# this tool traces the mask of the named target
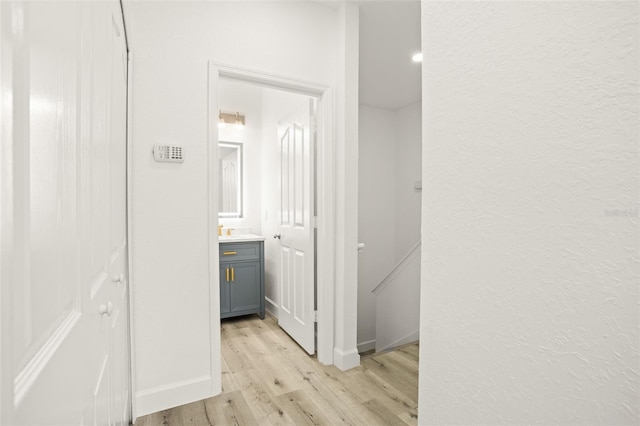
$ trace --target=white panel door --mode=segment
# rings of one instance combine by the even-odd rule
[[[128,424],[129,381],[128,310],[126,263],[127,256],[126,237],[126,49],[121,12],[116,2],[97,2],[85,11],[92,15],[83,21],[92,24],[87,30],[91,32],[92,50],[83,52],[83,64],[88,67],[86,84],[88,89],[82,92],[91,108],[81,111],[89,125],[82,139],[83,151],[86,155],[82,162],[82,181],[86,190],[82,193],[83,208],[88,214],[82,216],[84,230],[80,233],[85,237],[83,251],[86,257],[82,263],[88,277],[92,282],[90,297],[92,306],[101,316],[94,332],[98,339],[97,346],[98,374],[94,376],[93,390],[94,412],[91,424]]]
[[[282,121],[278,129],[280,156],[280,207],[279,230],[276,236],[279,240],[280,268],[278,276],[280,297],[278,315],[279,325],[310,354],[315,353],[314,305],[315,301],[314,286],[314,260],[313,187],[313,142],[310,129],[311,103],[310,110],[295,118]]]
[[[127,55],[121,9],[114,7],[111,16],[111,80],[109,157],[110,175],[110,234],[109,253],[111,285],[113,309],[109,324],[110,330],[108,355],[111,360],[110,376],[111,384],[111,395],[110,418],[113,425],[128,425],[130,406],[130,384],[128,318],[129,309],[128,300],[127,258],[126,207],[126,156],[127,80]]]
[[[0,424],[18,425],[126,424],[129,386],[127,333],[128,323],[126,265],[125,121],[126,113],[126,58],[123,66],[124,38],[119,2],[0,2],[2,18],[13,22],[13,32],[2,31],[3,60],[2,88],[14,101],[2,104],[2,118],[9,117],[11,129],[2,133],[2,188],[2,325],[1,384],[2,406]],[[5,47],[13,47],[13,56],[9,58],[13,73],[5,74]]]

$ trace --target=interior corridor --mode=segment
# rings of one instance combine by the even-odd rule
[[[332,366],[325,366],[306,354],[277,324],[273,317],[268,316],[263,322],[256,315],[222,321],[222,395],[138,418],[136,425],[204,425],[227,424],[252,425],[310,425],[329,424],[372,425],[417,424],[418,371],[418,344],[407,345],[394,351],[363,358],[359,367],[343,372]]]

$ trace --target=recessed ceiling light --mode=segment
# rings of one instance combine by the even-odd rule
[[[423,54],[420,52],[421,53],[417,53],[412,56],[412,61],[415,62],[419,63],[423,61]]]

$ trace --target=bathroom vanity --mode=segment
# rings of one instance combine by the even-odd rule
[[[219,255],[220,269],[220,308],[221,318],[227,318],[255,313],[259,314],[261,319],[265,318],[264,261],[264,237],[252,235],[241,235],[239,236],[228,236],[220,237]]]

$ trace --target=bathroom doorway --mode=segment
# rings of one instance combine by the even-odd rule
[[[210,65],[210,133],[209,182],[216,182],[219,172],[218,143],[241,144],[243,172],[241,177],[242,213],[233,217],[220,216],[222,190],[218,184],[210,184],[210,229],[215,236],[219,224],[231,232],[259,234],[264,237],[265,303],[267,311],[276,317],[280,326],[311,355],[316,351],[321,362],[332,363],[333,339],[332,320],[322,321],[333,317],[332,305],[323,301],[332,299],[334,260],[330,254],[333,243],[333,173],[333,149],[329,138],[330,94],[327,88],[261,74]],[[210,261],[213,350],[214,357],[219,356],[219,327],[220,323],[218,237],[211,239]],[[223,124],[225,116],[237,116],[237,122]]]

